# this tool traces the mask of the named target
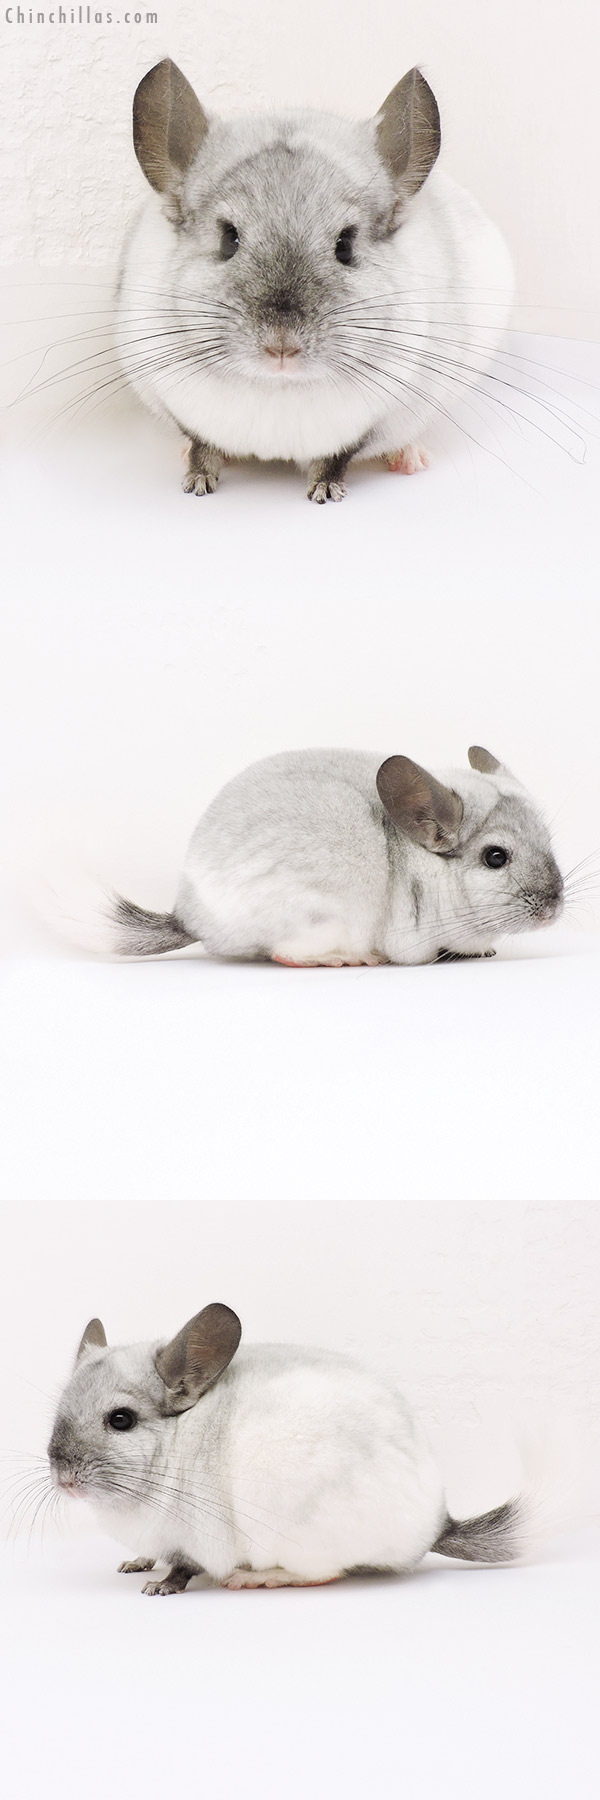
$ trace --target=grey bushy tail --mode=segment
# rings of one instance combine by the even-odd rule
[[[112,929],[114,949],[118,955],[140,957],[162,954],[190,945],[196,941],[174,913],[157,913],[144,909],[115,893],[109,899],[109,917]]]
[[[527,1508],[523,1498],[517,1497],[480,1516],[464,1520],[454,1520],[449,1516],[431,1550],[443,1555],[483,1564],[509,1563],[520,1558],[528,1547]]]

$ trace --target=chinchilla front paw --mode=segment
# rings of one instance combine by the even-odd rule
[[[142,1592],[153,1597],[158,1596],[166,1596],[180,1593],[184,1591],[188,1583],[199,1570],[198,1565],[189,1564],[173,1564],[163,1579],[145,1584]]]
[[[192,440],[187,453],[187,469],[182,482],[183,492],[192,493],[200,497],[215,492],[218,483],[222,459],[214,447],[199,440]]]
[[[218,475],[212,475],[207,472],[202,472],[195,475],[192,471],[188,471],[181,482],[184,493],[192,493],[199,497],[215,492],[218,484]]]
[[[312,501],[318,504],[323,504],[328,500],[339,502],[346,496],[346,489],[344,484],[338,481],[329,481],[325,479],[318,479],[307,487],[307,497]]]

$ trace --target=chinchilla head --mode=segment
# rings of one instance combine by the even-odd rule
[[[48,1452],[52,1479],[59,1489],[115,1510],[129,1511],[134,1504],[156,1501],[152,1472],[176,1438],[178,1421],[224,1373],[238,1346],[242,1330],[237,1316],[225,1305],[212,1304],[195,1316],[171,1342],[108,1348],[104,1328],[98,1319],[91,1320],[83,1335],[73,1372],[59,1402]]]
[[[471,927],[484,937],[515,933],[550,923],[558,917],[563,907],[563,880],[553,854],[548,828],[535,804],[511,773],[486,750],[475,745],[468,751],[470,771],[451,772],[443,783],[405,757],[390,757],[378,771],[377,786],[384,809],[393,825],[415,845],[433,854],[439,876],[447,870],[447,890],[460,907],[460,920],[467,934]]]
[[[375,119],[357,124],[319,112],[242,116],[227,120],[207,116],[186,79],[168,59],[145,75],[134,96],[134,145],[142,170],[160,198],[173,237],[165,306],[176,310],[187,333],[186,354],[195,359],[253,379],[303,381],[336,374],[337,360],[353,319],[377,305],[377,324],[383,321],[387,297],[398,291],[393,238],[438,156],[440,141],[439,115],[433,93],[415,68],[392,91]]]

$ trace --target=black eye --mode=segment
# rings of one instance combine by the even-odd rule
[[[348,227],[343,230],[338,237],[335,247],[335,254],[338,261],[342,264],[347,265],[352,263],[353,259],[354,246],[356,231],[356,227]]]
[[[493,869],[499,869],[506,865],[509,859],[508,852],[503,848],[499,846],[489,846],[483,851],[482,860],[487,867]]]
[[[131,1410],[127,1408],[117,1408],[108,1417],[108,1425],[113,1429],[119,1431],[127,1431],[133,1428],[137,1423],[137,1415]]]
[[[239,236],[236,228],[231,222],[220,221],[220,255],[222,260],[229,260],[234,256],[239,246]]]

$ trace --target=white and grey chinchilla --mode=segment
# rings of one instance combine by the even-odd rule
[[[563,881],[552,852],[548,829],[530,797],[512,774],[485,749],[469,749],[470,769],[435,777],[405,756],[380,757],[350,750],[314,749],[283,753],[255,763],[229,782],[209,805],[192,837],[172,913],[152,913],[117,895],[104,895],[84,940],[90,947],[122,956],[155,956],[199,942],[209,954],[242,959],[268,959],[296,965],[421,964],[448,956],[490,956],[496,938],[550,923],[563,906]]]
[[[461,395],[486,369],[508,317],[514,285],[506,244],[473,199],[437,168],[441,125],[434,94],[416,67],[392,90],[375,119],[358,122],[311,110],[223,117],[207,115],[181,71],[167,58],[148,72],[136,90],[133,112],[134,147],[152,191],[125,245],[118,295],[117,342],[124,370],[146,405],[178,426],[190,443],[184,490],[200,495],[213,492],[224,457],[291,460],[308,471],[308,497],[318,502],[343,498],[345,469],[353,458],[382,458],[406,474],[427,465],[422,442],[436,417],[453,418]]]
[[[167,1576],[147,1584],[145,1593],[165,1595],[182,1591],[199,1571],[232,1588],[326,1583],[353,1571],[400,1571],[413,1569],[429,1550],[483,1564],[506,1563],[521,1557],[534,1540],[534,1495],[525,1493],[478,1517],[456,1522],[448,1515],[441,1479],[425,1437],[394,1383],[331,1351],[270,1343],[239,1348],[240,1320],[226,1305],[205,1306],[170,1342],[108,1348],[103,1326],[96,1318],[86,1327],[73,1374],[61,1397],[48,1450],[52,1478],[57,1488],[90,1501],[106,1529],[134,1552],[134,1560],[120,1565],[124,1572],[151,1570],[156,1562],[168,1566]]]

